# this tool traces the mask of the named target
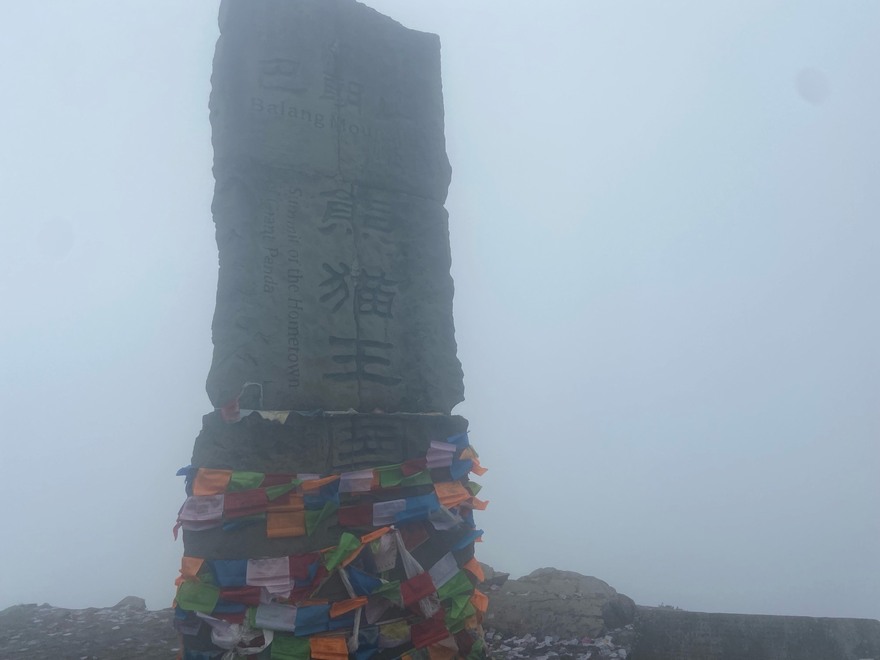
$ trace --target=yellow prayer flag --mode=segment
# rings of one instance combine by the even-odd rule
[[[193,495],[198,496],[208,496],[221,494],[225,492],[232,475],[232,470],[225,470],[205,468],[199,468],[197,472],[193,485]]]
[[[434,484],[435,491],[441,504],[447,508],[452,508],[470,499],[473,495],[459,482],[442,482]]]
[[[482,614],[486,613],[488,609],[489,600],[487,595],[480,591],[475,589],[470,601],[474,606],[476,610]]]
[[[204,562],[204,558],[196,558],[184,556],[181,563],[180,575],[175,581],[175,585],[178,586],[186,580],[197,580],[197,575]]]
[[[367,604],[368,598],[365,596],[355,598],[336,602],[331,605],[330,616],[334,618],[355,610]]]
[[[472,557],[468,562],[464,564],[462,568],[469,572],[481,583],[485,581],[485,575],[482,567],[475,557]]]
[[[271,539],[304,536],[306,535],[306,522],[304,510],[294,510],[292,511],[271,511],[267,513],[266,522],[266,529],[267,537]]]
[[[349,655],[347,645],[345,639],[341,637],[310,637],[310,646],[311,658],[314,660],[348,660]]]

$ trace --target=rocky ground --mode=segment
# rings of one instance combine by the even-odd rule
[[[31,604],[14,606],[0,612],[0,659],[26,658],[33,660],[119,660],[174,659],[179,651],[177,636],[171,625],[172,610],[148,611],[142,599],[128,597],[112,608],[93,608],[74,610]]]
[[[632,654],[635,633],[631,624],[623,628],[612,631],[598,638],[584,637],[567,639],[556,636],[545,636],[540,639],[531,634],[520,637],[503,635],[492,630],[487,631],[487,640],[493,658],[531,658],[537,660],[548,660],[553,657],[562,660],[584,660],[617,659],[624,660]]]
[[[568,658],[580,660],[625,659],[631,655],[634,639],[632,622],[635,608],[631,600],[621,595],[601,580],[555,569],[540,569],[518,580],[509,580],[507,575],[485,566],[487,581],[482,585],[490,597],[490,608],[485,622],[488,643],[494,658]],[[16,658],[66,660],[159,660],[176,658],[179,648],[178,639],[171,625],[172,610],[149,611],[141,598],[127,597],[114,607],[73,610],[33,604],[14,606],[0,612],[0,660]]]

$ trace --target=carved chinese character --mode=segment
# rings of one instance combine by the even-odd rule
[[[363,218],[363,223],[365,227],[385,233],[390,233],[395,228],[395,217],[391,205],[385,202],[373,199],[363,199],[360,204],[360,214]]]
[[[329,344],[335,347],[336,353],[331,360],[337,364],[351,367],[351,370],[324,374],[324,378],[337,381],[368,381],[390,386],[401,382],[400,378],[384,375],[375,371],[390,367],[391,361],[386,355],[395,347],[391,343],[379,341],[354,338],[344,338],[329,336]]]
[[[355,201],[351,192],[343,189],[337,189],[332,191],[322,192],[321,196],[329,198],[327,202],[322,220],[322,225],[319,229],[322,233],[329,234],[334,232],[337,228],[344,229],[348,235],[353,233],[351,224],[354,215]]]
[[[384,271],[380,271],[378,275],[370,275],[365,269],[358,279],[358,283],[356,287],[356,311],[361,314],[373,314],[385,318],[392,318],[392,305],[396,292],[393,287],[398,283],[387,278]]]
[[[355,417],[352,421],[339,422],[334,426],[333,453],[333,468],[349,468],[355,465],[392,464],[402,462],[404,458],[404,427],[396,420]]]
[[[336,271],[333,267],[326,263],[321,266],[330,276],[319,283],[319,287],[328,287],[330,290],[319,298],[321,302],[335,302],[332,311],[335,312],[349,299],[350,295],[348,280],[351,271],[349,267],[343,263],[339,263],[340,270]]]

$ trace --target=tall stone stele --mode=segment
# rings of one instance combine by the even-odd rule
[[[219,255],[219,280],[213,328],[214,355],[206,387],[216,411],[206,416],[194,449],[186,503],[182,516],[186,557],[205,561],[196,580],[185,582],[184,590],[217,580],[224,562],[303,556],[338,545],[343,534],[361,536],[393,522],[401,557],[407,554],[426,570],[452,557],[460,568],[473,558],[474,519],[457,510],[441,525],[436,520],[450,509],[429,504],[423,515],[355,516],[355,507],[394,508],[393,502],[432,502],[438,482],[469,484],[458,468],[465,462],[467,421],[450,413],[463,398],[462,370],[456,355],[452,310],[453,286],[445,199],[451,173],[445,150],[439,38],[408,29],[354,0],[222,0],[210,104],[216,182],[213,209]],[[348,649],[372,642],[362,632],[392,616],[413,626],[413,641],[396,646],[385,643],[376,658],[394,658],[415,648],[441,617],[420,599],[421,610],[398,603],[376,622],[378,607],[372,595],[352,631],[340,626],[320,629],[318,635],[348,634]],[[270,499],[291,475],[325,477],[403,463],[408,480],[353,493],[332,483],[315,495],[300,485],[279,499]],[[182,609],[185,654],[201,658],[217,650],[217,633]],[[336,570],[308,590],[308,600],[335,602],[353,595]],[[462,655],[479,655],[479,630],[451,630]],[[380,579],[406,581],[414,563],[396,561]],[[281,586],[276,606],[293,607],[304,578],[290,575],[293,594],[287,599]],[[455,465],[436,467],[430,462],[450,448],[449,438],[457,438]],[[204,608],[201,614],[243,609],[221,592],[218,609]],[[287,515],[288,534],[272,522],[272,515]],[[222,525],[209,512],[224,497]],[[215,493],[210,479],[227,479]],[[284,626],[274,632],[277,651]],[[305,519],[308,533],[295,529]]]

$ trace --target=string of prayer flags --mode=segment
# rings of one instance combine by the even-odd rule
[[[287,660],[398,657],[423,660],[484,657],[480,624],[488,605],[488,597],[474,587],[485,578],[471,548],[483,533],[474,524],[473,510],[483,510],[487,503],[475,497],[481,490],[467,475],[484,471],[465,434],[431,442],[425,455],[395,464],[332,474],[287,474],[187,466],[179,472],[187,478],[187,495],[176,522],[188,535],[222,527],[224,534],[236,534],[247,526],[265,524],[265,535],[273,544],[293,537],[307,552],[292,555],[228,559],[183,558],[177,584],[175,627],[184,637],[184,658],[218,660],[223,654],[254,655],[266,650],[260,657]],[[193,635],[212,642],[215,652],[189,650],[186,640]],[[335,536],[335,543],[325,548],[326,540],[328,534]]]

